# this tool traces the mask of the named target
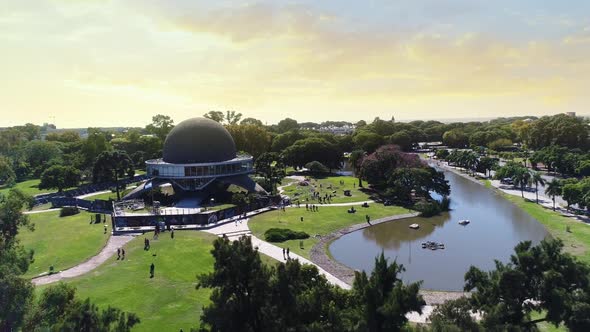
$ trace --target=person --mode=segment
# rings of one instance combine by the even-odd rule
[[[117,256],[118,256],[117,260],[119,260],[121,255],[121,250],[119,247],[117,250]]]
[[[303,221],[303,217],[301,215],[300,220],[302,223]]]
[[[125,258],[125,251],[122,247],[121,252],[122,256],[122,260],[126,259]]]
[[[151,263],[150,268],[150,278],[153,278],[154,276],[155,271],[155,267],[154,263]]]
[[[174,229],[171,229],[171,239],[174,239]]]
[[[290,259],[290,250],[288,246],[286,250],[287,259]]]
[[[107,226],[108,225],[104,224],[104,234],[108,233],[107,232]]]
[[[283,258],[283,259],[287,259],[285,257],[285,248],[282,248]]]

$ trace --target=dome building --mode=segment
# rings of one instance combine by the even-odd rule
[[[163,152],[163,158],[146,161],[147,173],[152,179],[128,194],[125,198],[135,198],[145,191],[168,182],[173,186],[176,193],[208,193],[209,189],[217,186],[211,186],[216,182],[226,185],[234,184],[250,191],[257,191],[261,188],[247,175],[253,172],[253,156],[237,154],[234,141],[230,133],[218,122],[205,118],[193,118],[181,122],[170,131],[164,143]]]

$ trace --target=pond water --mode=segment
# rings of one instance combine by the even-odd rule
[[[507,263],[516,244],[522,241],[529,240],[536,244],[549,235],[544,227],[526,213],[491,190],[453,173],[446,171],[445,175],[451,186],[451,212],[430,218],[413,218],[385,223],[347,234],[333,242],[329,247],[332,256],[338,261],[354,269],[370,271],[374,265],[374,260],[382,251],[391,262],[395,259],[406,268],[401,278],[406,282],[423,281],[422,289],[457,291],[463,290],[465,272],[473,265],[485,270],[494,269],[494,258]],[[422,243],[427,241],[444,243],[446,249],[432,250],[422,248]],[[471,220],[470,224],[463,226],[457,223],[464,219]],[[421,227],[416,230],[407,227],[415,222]]]

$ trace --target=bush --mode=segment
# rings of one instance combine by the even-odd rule
[[[313,161],[308,163],[304,166],[311,172],[314,173],[328,173],[329,171],[329,169],[319,161]]]
[[[72,216],[73,215],[80,213],[79,209],[76,207],[62,207],[60,211],[60,217]]]
[[[420,212],[422,217],[429,217],[434,216],[446,211],[450,211],[450,198],[445,196],[440,202],[435,200],[433,201],[423,201],[419,202],[414,205],[414,209]]]
[[[269,242],[283,242],[288,240],[299,239],[305,239],[310,238],[308,234],[304,232],[300,232],[294,231],[290,229],[274,228],[269,228],[265,233],[265,240]]]

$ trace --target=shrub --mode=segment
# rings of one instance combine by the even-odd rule
[[[294,231],[290,229],[276,228],[269,228],[265,233],[265,240],[269,242],[283,242],[288,240],[299,239],[305,239],[310,238],[308,234],[304,232],[300,232]]]
[[[432,201],[430,202],[423,201],[419,202],[414,205],[414,209],[420,212],[421,217],[430,217],[438,214],[441,212],[439,207],[437,203]]]
[[[315,173],[328,173],[329,171],[329,169],[319,161],[314,161],[307,163],[305,166],[310,172]]]
[[[74,215],[80,213],[79,209],[76,207],[62,207],[60,211],[60,217],[64,217]]]

